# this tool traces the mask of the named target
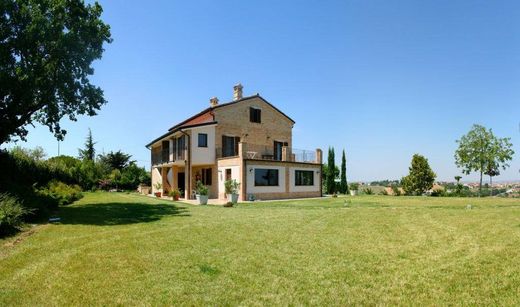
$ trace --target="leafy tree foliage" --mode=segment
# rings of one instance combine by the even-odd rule
[[[455,163],[461,169],[464,174],[469,174],[472,172],[478,172],[480,176],[479,187],[479,196],[482,192],[482,180],[483,174],[487,174],[491,177],[498,175],[500,168],[505,169],[509,166],[508,161],[512,160],[514,153],[510,142],[510,138],[497,138],[493,133],[491,129],[487,129],[480,125],[473,125],[472,129],[465,135],[462,136],[457,142],[459,146],[455,153]]]
[[[110,27],[100,19],[102,8],[98,3],[86,4],[81,0],[1,0],[0,5],[0,120],[0,144],[19,138],[24,140],[28,132],[27,125],[37,122],[47,126],[60,141],[67,132],[60,127],[60,119],[65,116],[74,121],[77,115],[95,115],[102,105],[106,103],[101,89],[90,83],[89,76],[95,73],[91,65],[94,60],[101,58],[103,51],[103,44],[111,42]]]
[[[411,166],[409,169],[409,174],[402,179],[402,185],[403,189],[407,195],[420,195],[432,188],[436,175],[431,169],[426,158],[418,154],[415,154],[412,159]]]
[[[111,170],[118,169],[116,170],[121,170],[128,166],[129,164],[134,163],[135,163],[135,161],[131,161],[131,155],[123,153],[120,149],[116,152],[112,152],[112,151],[107,154],[99,156],[100,160],[100,162],[106,164]]]
[[[83,160],[87,160],[94,161],[95,159],[95,146],[94,148],[95,143],[93,140],[91,129],[89,127],[89,131],[85,144],[85,148],[83,149],[78,149],[79,153],[79,158]]]
[[[335,164],[335,156],[334,149],[333,147],[329,147],[328,154],[327,172],[326,179],[326,185],[327,193],[330,194],[334,194],[336,191],[336,185],[335,180],[339,174],[335,172],[337,168]]]
[[[341,171],[341,175],[339,192],[345,194],[349,193],[348,189],[348,185],[346,175],[346,161],[345,150],[343,150],[342,154]]]

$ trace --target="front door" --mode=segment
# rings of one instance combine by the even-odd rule
[[[184,192],[185,186],[185,173],[183,172],[179,172],[178,175],[177,180],[178,188],[181,192],[181,197],[185,198],[185,190]]]

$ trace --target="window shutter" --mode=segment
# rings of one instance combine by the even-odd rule
[[[261,109],[256,110],[257,112],[257,121],[255,122],[260,123],[261,123]]]
[[[255,113],[254,115],[255,111],[254,113],[255,109],[251,107],[250,108],[250,122],[255,122],[255,115],[254,117]]]

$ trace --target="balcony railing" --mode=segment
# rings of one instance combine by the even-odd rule
[[[168,151],[159,150],[159,151],[152,152],[152,165],[157,165],[161,164],[172,163],[176,161],[184,161],[185,159],[185,151],[183,150],[177,151],[172,154],[173,159],[170,159],[170,153],[168,148]]]
[[[290,147],[284,147],[276,151],[273,146],[260,145],[247,143],[242,143],[244,152],[243,155],[245,159],[249,159],[273,161],[304,162],[302,163],[317,163],[316,151],[298,149],[294,149]],[[239,157],[239,153],[238,150],[224,150],[221,148],[216,148],[216,158]]]

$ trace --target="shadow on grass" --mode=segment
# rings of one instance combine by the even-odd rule
[[[81,206],[69,206],[60,208],[57,216],[61,218],[60,223],[65,224],[106,225],[120,225],[151,222],[159,220],[167,216],[180,216],[184,217],[189,216],[185,207],[170,205],[139,203],[121,203],[116,202],[112,203],[106,203],[92,204]]]

